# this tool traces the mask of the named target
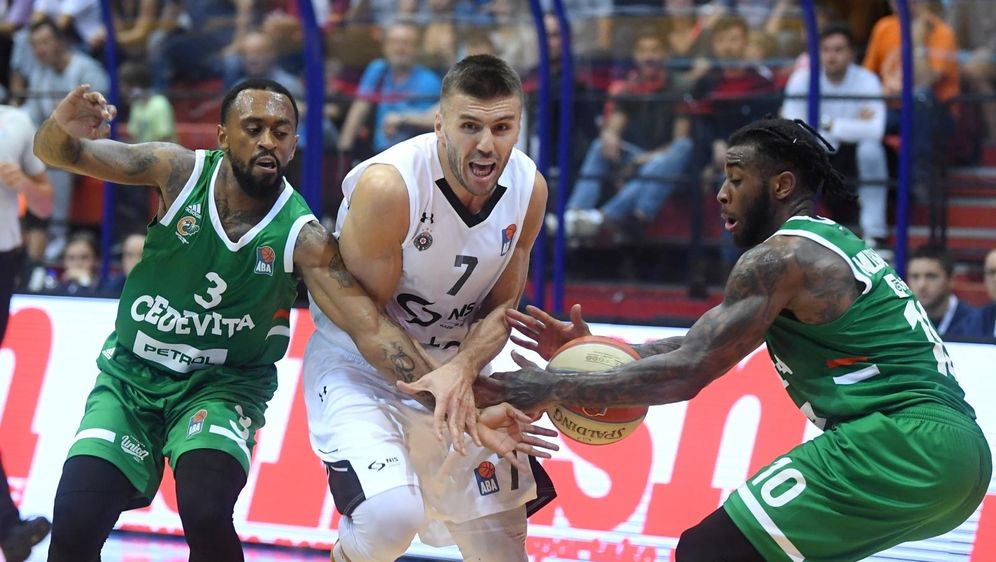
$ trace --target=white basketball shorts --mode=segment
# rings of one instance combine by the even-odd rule
[[[454,544],[445,527],[446,522],[459,523],[526,505],[531,514],[555,497],[553,487],[539,463],[531,458],[532,471],[523,472],[488,449],[478,447],[465,435],[467,456],[452,451],[449,441],[440,442],[434,434],[432,413],[400,391],[360,356],[330,344],[317,332],[309,342],[304,357],[304,390],[312,449],[329,470],[329,481],[337,509],[346,516],[366,498],[395,487],[413,485],[421,488],[430,526],[419,533],[422,542],[434,546]]]

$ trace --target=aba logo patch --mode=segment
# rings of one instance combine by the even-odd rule
[[[187,237],[192,236],[198,233],[200,228],[195,217],[188,215],[182,218],[177,222],[176,231],[177,236],[180,241],[185,244],[189,243]]]
[[[200,409],[189,419],[187,436],[188,438],[201,432],[203,428],[204,422],[208,414],[205,409]]]
[[[494,464],[488,461],[484,461],[478,465],[474,471],[474,475],[478,485],[480,495],[483,496],[492,494],[499,491],[499,486],[496,474],[496,468]]]
[[[428,231],[423,231],[418,234],[414,239],[413,244],[419,251],[423,251],[427,249],[432,245],[433,239],[431,235]]]
[[[510,250],[518,227],[514,224],[510,224],[501,231],[501,250],[500,255],[503,256]]]
[[[270,246],[262,246],[257,248],[256,252],[257,256],[256,264],[253,272],[257,274],[273,275],[273,265],[275,261],[275,252]]]

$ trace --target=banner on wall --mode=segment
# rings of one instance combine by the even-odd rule
[[[765,353],[759,349],[689,403],[652,407],[643,425],[628,438],[611,446],[595,447],[558,439],[562,449],[543,464],[557,485],[559,498],[530,519],[528,548],[532,561],[585,560],[608,562],[669,562],[679,534],[719,506],[747,477],[794,446],[819,433],[788,399]],[[0,449],[15,499],[26,513],[49,514],[61,469],[96,374],[95,357],[113,326],[116,301],[68,298],[15,296],[7,337],[0,352]],[[265,427],[260,431],[246,487],[236,506],[235,525],[246,541],[331,548],[339,518],[330,496],[323,468],[309,448],[305,407],[300,393],[302,356],[313,326],[307,311],[294,310],[291,317],[291,341],[287,355],[279,364],[279,387],[267,411]],[[996,483],[980,509],[960,527],[942,537],[898,546],[872,560],[996,562]],[[950,344],[960,382],[979,413],[979,421],[991,443],[996,444],[996,412],[980,406],[996,394],[996,381],[990,369],[996,362],[996,345]],[[169,469],[151,507],[122,514],[118,528],[168,534],[182,533]],[[592,324],[593,333],[639,342],[680,334],[683,330],[672,328]],[[409,553],[459,561],[458,551],[415,544]],[[496,361],[496,371],[515,369],[508,347]]]

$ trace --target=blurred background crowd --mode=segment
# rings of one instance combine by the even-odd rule
[[[569,142],[569,161],[560,162],[555,149],[547,175],[551,186],[567,185],[565,214],[554,213],[554,195],[546,222],[548,236],[562,228],[567,239],[568,302],[585,302],[590,315],[613,320],[686,322],[721,298],[724,276],[739,255],[723,232],[714,195],[723,178],[724,139],[738,127],[770,113],[805,120],[809,75],[805,28],[798,0],[564,0],[571,29],[571,64],[566,65],[556,16],[544,16],[552,78],[553,114],[548,126],[554,144]],[[431,130],[443,72],[456,60],[474,53],[493,53],[520,71],[528,98],[519,148],[537,158],[538,145],[539,36],[527,0],[312,0],[321,31],[325,84],[304,83],[305,37],[296,0],[110,0],[113,34],[106,30],[99,0],[0,0],[0,81],[3,103],[27,114],[36,128],[67,92],[81,82],[106,92],[110,83],[105,44],[113,35],[120,99],[118,137],[128,142],[172,141],[194,148],[215,147],[220,100],[226,88],[247,77],[267,77],[285,84],[306,112],[321,111],[321,147],[299,146],[299,151],[322,150],[321,216],[330,223],[341,200],[340,181],[353,164],[404,139]],[[893,0],[816,0],[822,96],[818,129],[837,149],[833,159],[860,195],[856,204],[825,207],[821,213],[850,227],[890,260],[896,237],[897,154],[907,149],[913,157],[907,280],[942,333],[950,337],[991,338],[996,334],[996,15],[990,0],[910,0],[914,51],[914,130],[903,148],[899,136],[901,78],[899,22]],[[97,243],[105,224],[101,183],[0,152],[0,195],[19,194],[23,255],[19,291],[115,297],[140,254],[145,230],[159,203],[154,189],[117,188],[110,245]],[[574,95],[569,108],[558,102],[563,67],[573,68]],[[304,88],[322,88],[323,107],[306,107]],[[570,139],[557,139],[559,119],[571,118]],[[289,171],[292,184],[300,185],[300,153]],[[13,126],[6,112],[0,112],[0,138]]]

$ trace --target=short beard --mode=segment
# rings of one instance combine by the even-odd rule
[[[770,235],[769,231],[773,217],[770,193],[766,190],[760,193],[750,204],[742,218],[743,226],[739,233],[734,233],[733,238],[735,244],[742,248],[751,248],[761,243]],[[761,186],[767,186],[768,178],[762,178]]]
[[[244,165],[236,159],[230,154],[226,154],[229,159],[234,177],[241,188],[247,195],[254,199],[265,201],[271,199],[279,190],[283,183],[284,175],[284,167],[277,161],[277,172],[272,181],[265,181],[254,176],[251,171],[252,163],[252,158],[249,163]]]

